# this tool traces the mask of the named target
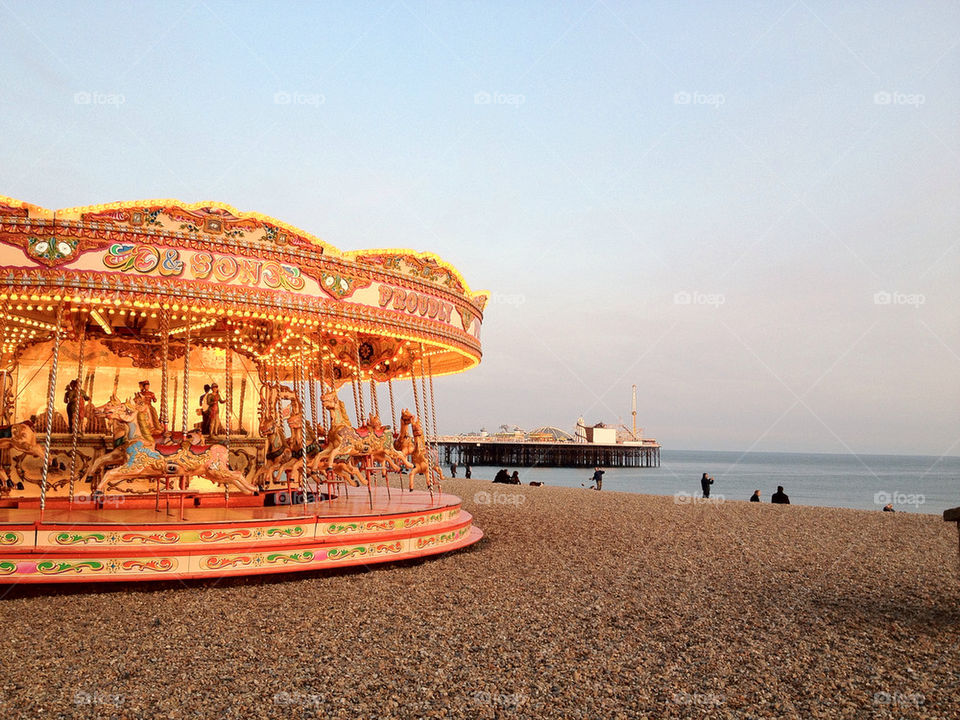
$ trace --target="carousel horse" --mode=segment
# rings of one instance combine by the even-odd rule
[[[112,429],[110,450],[97,458],[89,464],[79,481],[81,485],[86,482],[105,466],[122,464],[126,458],[126,439],[127,429],[124,422],[114,419],[107,419]],[[95,414],[102,417],[106,415],[105,410],[109,402],[103,406],[94,409]],[[115,398],[110,402],[117,402]]]
[[[373,443],[369,432],[362,433],[352,426],[347,416],[344,403],[340,400],[335,391],[331,390],[321,395],[323,407],[331,412],[332,419],[324,447],[314,460],[317,468],[322,474],[333,469],[338,458],[345,456],[350,460],[369,457],[373,451]],[[345,479],[355,486],[368,484],[366,476],[352,462],[338,463],[338,468],[341,474],[345,474]]]
[[[36,441],[36,435],[33,422],[29,420],[15,424],[0,426],[0,450],[17,450],[24,454],[39,458],[43,457],[44,453],[42,448]],[[0,493],[8,492],[9,477],[4,469],[0,466]]]
[[[254,471],[250,481],[261,487],[266,487],[280,479],[283,474],[302,466],[302,414],[299,399],[294,391],[285,386],[265,381],[261,388],[260,409],[260,436],[267,439],[266,462]],[[291,434],[289,438],[284,434],[283,427],[284,418],[290,428]],[[280,410],[280,420],[275,417],[278,408],[282,406],[283,401],[288,401],[290,405]],[[311,452],[308,447],[308,454],[312,457],[316,450]]]
[[[310,423],[306,429],[306,443],[305,447],[302,438],[302,426],[298,417],[291,416],[288,420],[292,428],[289,443],[288,442],[290,458],[277,469],[276,476],[281,477],[286,473],[291,481],[297,483],[301,482],[303,473],[303,459],[305,450],[307,458],[307,475],[313,475],[315,460],[321,449],[321,444]]]
[[[415,476],[419,474],[424,475],[428,489],[432,490],[435,484],[440,492],[440,479],[434,480],[433,473],[438,472],[431,465],[425,441],[419,420],[406,409],[401,412],[401,425],[400,432],[394,444],[394,448],[399,450],[402,455],[409,457],[412,462],[412,469],[409,474],[409,490],[413,490]],[[412,436],[406,433],[409,426]]]
[[[370,414],[365,425],[373,434],[370,457],[375,462],[379,462],[383,467],[385,477],[388,470],[399,473],[406,469],[410,469],[414,467],[403,453],[396,449],[396,438],[389,426],[383,426],[377,414]]]
[[[352,465],[362,472],[365,468],[367,457],[371,462],[380,464],[380,468],[371,468],[375,472],[382,472],[384,476],[384,481],[388,483],[388,472],[400,473],[413,466],[402,453],[394,449],[395,437],[389,426],[383,426],[377,414],[371,414],[363,426],[357,429],[358,436],[369,441],[369,453],[352,456]],[[347,479],[351,477],[351,473],[347,468],[345,463],[335,462],[333,468],[335,474]],[[312,475],[321,474],[322,470],[316,456],[309,469]]]
[[[292,451],[283,433],[282,424],[270,416],[262,420],[260,424],[260,435],[266,439],[267,443],[265,462],[256,469],[250,478],[251,484],[264,488],[277,479],[280,469],[291,460]]]
[[[187,440],[193,443],[188,446],[171,445],[169,455],[164,445],[161,450],[152,448],[152,441],[145,439],[141,433],[138,421],[138,407],[132,404],[112,401],[103,407],[104,414],[107,418],[125,423],[127,427],[125,442],[126,461],[120,466],[105,472],[97,488],[98,493],[111,484],[119,481],[136,479],[199,476],[223,485],[232,485],[244,493],[254,494],[256,489],[248,483],[242,474],[229,468],[227,447],[220,445],[198,445],[202,438],[198,431],[187,432]]]

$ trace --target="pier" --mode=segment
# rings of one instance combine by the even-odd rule
[[[622,443],[545,442],[541,441],[462,438],[448,436],[440,438],[435,442],[441,464],[447,465],[455,462],[460,465],[527,467],[631,467],[652,468],[660,466],[660,445],[654,442],[632,444]]]

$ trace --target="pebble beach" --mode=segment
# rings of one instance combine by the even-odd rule
[[[3,589],[0,717],[9,718],[669,718],[960,718],[960,558],[956,526],[935,516],[737,502],[711,502],[567,488],[494,485],[484,480],[447,480],[443,490],[459,495],[486,537],[470,548],[432,559],[320,574],[103,588]]]

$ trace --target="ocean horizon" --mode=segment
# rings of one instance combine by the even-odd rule
[[[656,495],[673,495],[680,503],[701,497],[700,477],[704,471],[714,478],[710,497],[716,501],[746,500],[759,488],[762,502],[766,503],[781,484],[793,504],[880,511],[889,502],[896,511],[939,515],[946,509],[960,505],[960,456],[949,456],[666,450],[662,450],[660,468],[604,468],[603,490]],[[536,482],[565,487],[589,487],[592,468],[510,467],[510,471],[517,470],[522,483]],[[499,467],[473,466],[473,479],[492,479]],[[462,478],[464,470],[461,465],[457,474]]]

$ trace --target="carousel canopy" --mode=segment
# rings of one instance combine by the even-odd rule
[[[471,291],[457,270],[432,254],[399,249],[344,252],[295,227],[256,213],[243,213],[221,203],[186,204],[173,200],[134,201],[53,211],[0,195],[0,363],[8,369],[25,353],[39,353],[60,326],[68,341],[83,332],[91,350],[131,359],[135,367],[156,367],[160,361],[161,338],[166,337],[169,361],[175,361],[186,342],[230,350],[277,369],[281,377],[306,363],[325,364],[338,381],[394,378],[423,372],[427,362],[433,375],[456,373],[476,365],[481,357],[480,330],[487,293]]]

